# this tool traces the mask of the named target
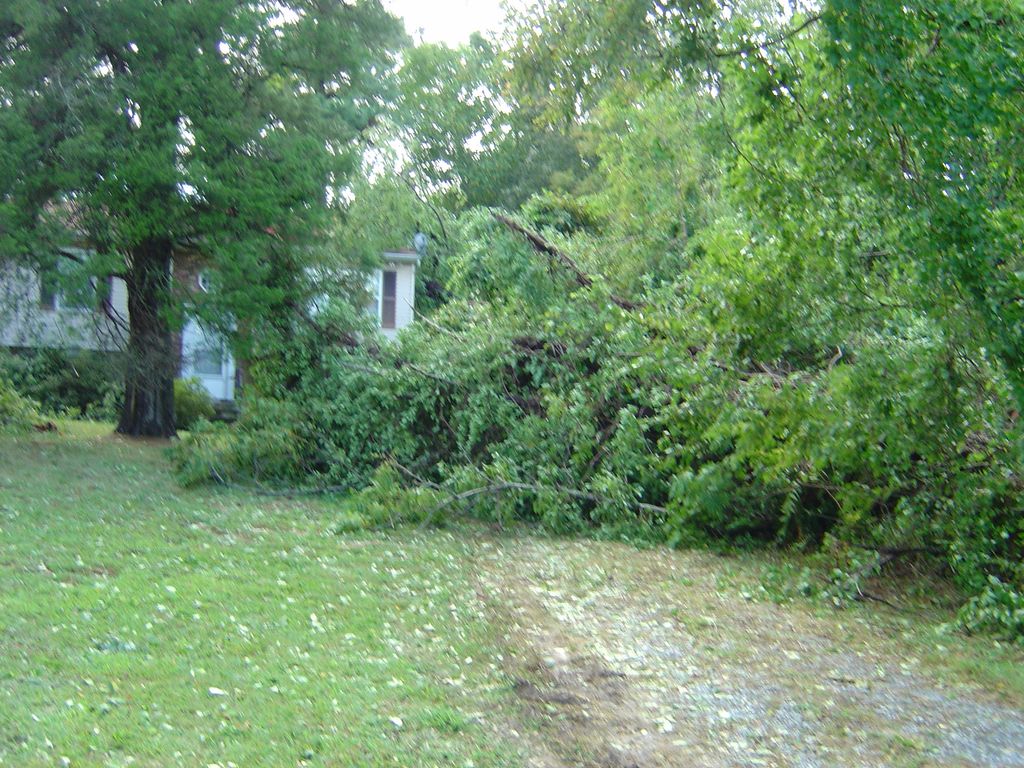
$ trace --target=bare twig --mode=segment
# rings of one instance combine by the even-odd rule
[[[418,484],[433,490],[440,490],[441,486],[424,478],[403,465],[394,459],[394,457],[389,457],[390,463],[403,474]]]
[[[862,599],[873,601],[884,605],[894,610],[899,611],[901,610],[899,606],[888,600],[872,593],[861,590],[860,589],[859,594]]]
[[[446,244],[449,242],[448,233],[442,215],[438,209],[429,199],[423,196],[410,179],[406,178],[402,173],[398,175],[407,186],[420,203],[427,207],[436,218],[440,228],[442,236]]]
[[[869,600],[883,604],[895,610],[900,610],[899,606],[886,599],[867,591],[860,586],[860,580],[875,573],[879,573],[888,565],[899,558],[916,554],[941,555],[943,550],[935,547],[917,546],[909,547],[885,547],[871,548],[877,555],[872,561],[862,566],[850,576],[855,583],[859,599]]]
[[[828,364],[827,369],[830,370],[844,357],[844,353],[841,347],[837,347],[836,353],[831,357]]]

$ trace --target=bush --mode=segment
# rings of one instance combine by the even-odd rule
[[[1024,594],[993,576],[982,592],[970,600],[959,612],[957,624],[961,629],[970,633],[989,633],[1024,645]]]
[[[84,415],[87,419],[94,421],[115,422],[119,419],[123,408],[124,392],[123,384],[119,383],[117,385],[109,387],[100,402],[90,404],[87,408]]]
[[[81,350],[65,350],[40,348],[15,352],[0,350],[0,377],[8,379],[20,394],[38,402],[42,410],[48,413],[76,418],[99,418],[108,419],[116,416],[123,398],[123,360],[121,354]]]
[[[204,420],[197,421],[190,433],[171,448],[171,456],[180,480],[188,486],[209,482],[253,482],[272,485],[295,485],[308,483],[310,474],[302,458],[311,451],[298,434],[298,411],[294,404],[263,398],[246,399],[239,419],[235,424],[215,423]]]
[[[18,432],[30,430],[34,424],[40,419],[36,404],[20,395],[9,381],[0,378],[0,431]]]
[[[211,420],[215,414],[215,408],[211,397],[198,379],[178,379],[174,381],[174,398],[175,424],[178,429],[187,430],[193,429],[200,420]]]
[[[442,507],[443,499],[433,489],[421,487],[408,488],[396,468],[389,464],[384,464],[375,472],[369,485],[362,490],[350,496],[345,503],[345,510],[335,525],[335,533],[341,533],[372,528],[393,528],[403,524],[418,524],[441,525],[444,520]]]
[[[504,307],[452,302],[396,344],[312,355],[278,399],[264,399],[233,428],[199,434],[179,466],[192,481],[218,475],[279,485],[336,486],[355,489],[382,484],[377,467],[398,464],[453,494],[473,488],[514,484],[515,490],[475,495],[460,507],[488,520],[527,519],[556,532],[692,544],[795,545],[815,550],[830,542],[861,547],[913,547],[941,553],[940,562],[968,594],[978,594],[992,575],[1011,585],[1020,585],[1024,538],[1020,453],[1000,392],[1004,382],[999,370],[976,363],[966,376],[934,327],[909,324],[899,333],[861,335],[842,363],[777,361],[756,367],[722,342],[695,351],[687,342],[707,318],[689,316],[674,298],[652,293],[642,317],[606,303],[596,288],[578,292],[555,312],[529,305],[526,295]],[[382,501],[379,488],[352,519],[389,520],[399,494]],[[834,594],[850,590],[837,578]],[[412,485],[403,474],[394,484]]]

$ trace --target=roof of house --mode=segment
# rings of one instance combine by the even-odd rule
[[[419,265],[421,257],[419,253],[412,249],[397,249],[399,250],[388,251],[383,254],[383,258],[385,262],[394,263]]]

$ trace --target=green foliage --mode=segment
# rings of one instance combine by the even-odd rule
[[[736,313],[720,315],[714,305],[691,305],[664,289],[648,294],[643,313],[625,311],[607,302],[600,287],[576,292],[539,275],[536,284],[525,278],[537,257],[489,226],[484,215],[474,219],[476,246],[453,257],[454,284],[475,300],[451,303],[392,347],[330,353],[299,378],[291,398],[274,406],[286,410],[291,428],[287,460],[215,459],[231,468],[216,474],[244,478],[247,467],[259,465],[261,482],[327,484],[358,488],[374,482],[375,467],[392,460],[454,493],[513,484],[516,491],[475,494],[462,505],[488,520],[532,519],[561,534],[589,530],[622,538],[661,538],[677,545],[716,541],[819,545],[828,538],[869,546],[900,545],[942,548],[949,569],[965,590],[977,590],[991,574],[1020,579],[1020,458],[1004,397],[1008,388],[997,367],[962,358],[929,319],[884,333],[865,332],[837,354],[766,363],[739,356],[764,351],[809,354],[806,342],[779,346],[779,339]],[[246,420],[217,434],[234,456],[275,443]],[[714,274],[737,296],[748,295],[729,273],[699,272],[709,292],[717,291]],[[505,270],[519,261],[526,272],[496,280],[486,267],[491,257]],[[840,602],[856,595],[842,575],[831,590]],[[713,333],[716,341],[696,350],[689,340]],[[841,565],[843,575],[860,570],[853,561]],[[744,290],[757,293],[763,286],[751,281]]]
[[[301,461],[305,447],[297,433],[300,420],[296,405],[279,401],[248,397],[242,404],[241,416],[235,426],[199,420],[191,432],[171,448],[171,456],[181,480],[187,487],[213,481],[219,482],[293,484],[300,482],[306,469]]]
[[[965,631],[972,633],[989,633],[1024,644],[1024,593],[992,576],[988,585],[962,608],[958,616],[957,625]]]
[[[427,487],[420,486],[409,488],[398,470],[392,464],[383,464],[373,474],[369,484],[357,493],[352,494],[344,502],[344,512],[335,527],[336,532],[341,533],[372,528],[393,528],[405,524],[423,524],[440,525],[445,521],[440,509],[442,500],[437,492]]]
[[[541,310],[551,305],[567,283],[564,273],[553,271],[548,263],[536,257],[525,242],[511,234],[493,218],[491,210],[477,209],[467,213],[459,219],[458,245],[447,261],[445,282],[448,289],[457,296],[501,304],[516,304],[532,310]]]
[[[1024,456],[1019,418],[1021,181],[1012,171],[1021,142],[1019,68],[1011,66],[1021,19],[1011,5],[972,3],[957,17],[953,3],[939,3],[934,19],[923,5],[825,3],[820,15],[781,20],[766,10],[721,17],[709,4],[580,1],[543,5],[518,51],[514,82],[533,77],[541,94],[526,106],[552,116],[566,87],[579,87],[567,114],[593,162],[572,193],[533,195],[519,217],[545,241],[508,231],[487,208],[461,211],[434,276],[445,284],[447,299],[396,344],[324,345],[322,337],[296,335],[277,385],[262,390],[288,412],[294,453],[265,479],[372,488],[371,498],[429,484],[484,520],[534,520],[552,531],[719,546],[798,546],[830,557],[831,581],[819,591],[839,604],[860,597],[861,582],[881,567],[873,554],[889,547],[925,553],[967,594],[990,604],[993,577],[1015,594],[1024,589]],[[242,423],[221,438],[242,446],[259,431]],[[559,28],[567,38],[544,48]]]
[[[12,383],[0,377],[0,432],[7,431],[15,432],[28,431],[39,419],[38,406],[18,393]]]
[[[212,398],[198,379],[175,379],[174,386],[175,422],[178,429],[191,430],[202,420],[209,421],[215,416],[215,410]]]
[[[768,598],[778,603],[783,603],[798,598],[809,598],[819,595],[821,591],[821,585],[815,580],[813,570],[807,566],[799,567],[785,562],[783,565],[766,567],[761,575],[759,587]]]
[[[16,352],[0,350],[0,378],[7,378],[19,393],[37,402],[44,411],[56,415],[103,420],[111,420],[119,408],[123,394],[123,362],[119,355],[110,353],[41,348]]]
[[[721,11],[719,3],[707,0],[544,0],[523,11],[516,29],[511,55],[516,64],[511,77],[517,91],[541,104],[550,120],[563,120],[586,113],[600,97],[619,84],[648,82],[664,75],[667,69],[678,67],[688,73],[701,70],[714,43],[715,26]]]
[[[600,217],[586,202],[567,194],[547,191],[535,195],[524,203],[521,212],[523,217],[536,230],[546,232],[552,230],[562,235],[569,235],[587,232],[597,233],[604,225]]]
[[[594,173],[581,187],[589,211],[605,223],[603,236],[581,255],[581,261],[594,270],[609,277],[624,290],[637,290],[644,279],[671,280],[686,266],[689,237],[705,228],[722,211],[719,202],[720,169],[712,144],[721,140],[716,124],[690,89],[674,81],[644,90],[634,83],[604,97],[589,122],[583,129],[585,144],[596,159]]]
[[[538,121],[538,110],[529,103],[517,103],[505,87],[507,71],[496,47],[476,34],[468,44],[454,49],[438,44],[422,44],[408,52],[398,78],[399,97],[394,103],[388,120],[380,129],[385,138],[374,152],[377,162],[384,158],[423,200],[431,198],[435,207],[452,211],[481,206],[516,208],[534,194],[545,190],[566,191],[586,172],[577,137],[566,128]],[[404,150],[396,157],[387,147],[398,141]]]
[[[334,257],[338,268],[351,269],[361,266],[377,266],[382,253],[408,247],[416,231],[429,231],[432,235],[431,250],[438,243],[445,244],[449,229],[454,223],[454,218],[422,202],[411,188],[395,176],[386,175],[372,181],[363,179],[353,184],[353,200],[345,206],[343,221],[335,232],[334,243],[338,250]],[[442,217],[435,220],[435,212]]]
[[[114,422],[118,419],[123,407],[124,390],[122,382],[107,387],[100,402],[91,404],[86,411],[85,416],[88,420],[107,422]]]
[[[992,350],[1004,361],[1019,402],[1024,404],[1024,311],[1020,299],[1024,278],[1020,241],[1022,229],[1021,208],[1024,186],[1013,170],[1024,156],[1024,76],[1020,68],[1024,31],[1024,11],[1018,3],[983,0],[910,3],[899,8],[885,2],[835,1],[825,19],[834,44],[822,48],[831,61],[843,57],[843,85],[849,86],[848,109],[859,118],[855,129],[870,149],[860,174],[886,189],[900,205],[904,243],[916,253],[918,266],[928,284],[962,290],[968,306],[984,327]]]
[[[463,176],[471,171],[476,153],[469,144],[471,138],[486,133],[498,110],[489,72],[494,65],[495,55],[489,44],[476,36],[471,44],[454,49],[441,44],[422,44],[409,51],[399,75],[399,103],[395,105],[394,127],[408,149],[413,172],[421,176],[426,186],[444,190],[449,200],[457,200]]]

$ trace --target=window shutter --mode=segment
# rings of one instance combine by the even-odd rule
[[[387,329],[394,329],[396,326],[396,303],[397,273],[394,271],[384,271],[382,277],[381,314],[381,327]]]

